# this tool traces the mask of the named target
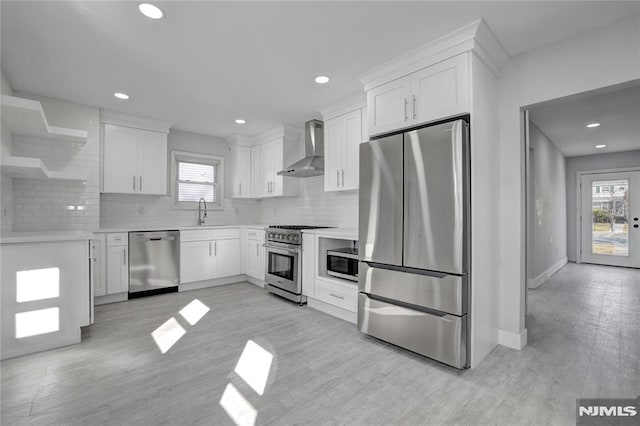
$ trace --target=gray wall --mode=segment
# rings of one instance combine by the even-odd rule
[[[577,198],[576,189],[577,173],[581,171],[586,171],[610,169],[633,167],[640,167],[640,150],[605,154],[571,157],[566,159],[567,211],[567,247],[568,257],[570,261],[575,261],[577,257],[576,244],[576,226],[577,219],[576,206]]]
[[[567,256],[566,221],[566,186],[565,157],[534,123],[530,124],[530,145],[533,149],[531,156],[533,192],[533,204],[530,209],[533,231],[532,240],[529,245],[533,267],[528,270],[528,278],[533,279],[542,274]]]

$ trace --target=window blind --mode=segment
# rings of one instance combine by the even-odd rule
[[[178,161],[178,201],[183,202],[198,202],[202,197],[207,202],[216,202],[216,193],[215,188],[217,183],[216,174],[216,166],[209,164],[205,164],[182,161]]]

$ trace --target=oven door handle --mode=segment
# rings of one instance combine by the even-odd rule
[[[295,248],[278,246],[271,245],[267,244],[263,244],[263,248],[264,247],[275,252],[280,251],[282,251],[292,253],[299,254],[299,248]]]

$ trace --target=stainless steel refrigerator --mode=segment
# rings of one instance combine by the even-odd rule
[[[470,170],[468,124],[464,119],[451,121],[373,140],[360,145],[359,236],[359,263],[358,328],[362,332],[458,368],[466,368],[470,364],[468,347],[470,283]]]

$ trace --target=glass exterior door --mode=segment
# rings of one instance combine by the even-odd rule
[[[595,263],[615,266],[640,267],[640,206],[639,200],[640,172],[618,172],[610,173],[581,175],[581,261],[589,263]]]

